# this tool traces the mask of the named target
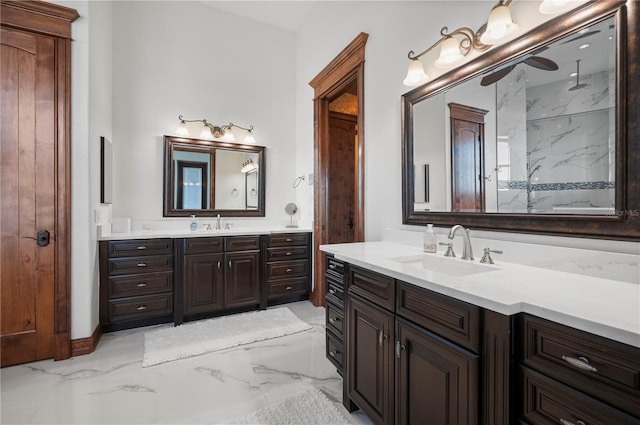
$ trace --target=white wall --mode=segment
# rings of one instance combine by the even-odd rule
[[[231,122],[243,126],[253,125],[257,144],[266,146],[266,220],[286,220],[283,206],[294,198],[292,183],[295,177],[295,84],[295,34],[195,2],[161,1],[122,1],[113,3],[113,130],[114,160],[118,165],[114,187],[113,216],[140,219],[162,219],[163,135],[173,134],[178,124],[178,114],[194,119],[206,118],[217,126]]]

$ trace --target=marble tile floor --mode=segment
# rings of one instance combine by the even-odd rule
[[[56,362],[48,360],[0,369],[1,404],[0,423],[4,425],[15,424],[220,424],[246,415],[262,407],[276,403],[300,391],[308,384],[318,387],[354,425],[371,425],[370,420],[360,412],[349,414],[342,406],[342,380],[331,363],[325,357],[325,310],[306,301],[286,305],[299,317],[313,325],[313,329],[296,334],[145,368],[141,367],[144,333],[165,325],[121,331],[103,335],[95,353]]]

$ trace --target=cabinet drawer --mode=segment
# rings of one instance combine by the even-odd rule
[[[334,277],[340,281],[343,281],[344,275],[344,264],[342,261],[338,260],[330,256],[326,256],[326,275]]]
[[[309,241],[309,233],[283,233],[281,234],[270,234],[268,237],[268,247],[285,247],[299,245],[308,245]]]
[[[298,246],[300,247],[278,248],[271,248],[267,250],[267,261],[276,261],[298,259],[305,259],[309,258],[309,252],[307,246]]]
[[[142,273],[160,272],[165,271],[172,271],[173,255],[164,255],[162,256],[136,257],[114,259],[110,259],[108,263],[108,276],[118,275]]]
[[[344,312],[342,308],[339,308],[330,303],[326,303],[326,323],[327,329],[331,330],[337,336],[342,339],[344,338]]]
[[[252,236],[243,236],[225,237],[225,251],[235,251],[260,250],[260,235],[256,235]]]
[[[621,409],[640,417],[640,349],[636,348],[529,315],[524,315],[522,322],[523,363],[528,366]]]
[[[342,306],[344,305],[344,293],[343,286],[337,284],[331,279],[327,279],[327,292],[326,296],[327,300],[330,300]]]
[[[157,295],[136,297],[108,301],[109,317],[109,321],[114,322],[144,318],[153,316],[168,315],[172,314],[173,310],[173,295],[170,293]]]
[[[390,277],[357,267],[351,266],[350,268],[349,291],[377,304],[391,311],[394,311],[395,305],[395,280]]]
[[[397,301],[396,310],[397,314],[419,325],[472,351],[478,353],[480,341],[480,308],[474,305],[424,289],[416,287],[400,280],[397,284]]]
[[[207,237],[205,238],[191,238],[185,239],[185,254],[213,253],[223,252],[224,248],[224,238],[220,237]]]
[[[524,367],[521,367],[520,376],[522,390],[521,411],[521,418],[531,424],[550,425],[560,424],[567,425],[577,424],[600,425],[640,425],[640,420],[633,418],[625,413],[549,378]]]
[[[308,276],[310,271],[309,268],[309,262],[304,260],[297,261],[292,261],[273,263],[267,264],[267,280],[285,278],[297,276]]]
[[[269,290],[268,297],[269,299],[306,294],[308,292],[309,280],[306,276],[302,278],[288,279],[271,283],[268,286]]]
[[[173,291],[173,272],[162,272],[160,273],[149,273],[126,276],[117,276],[108,278],[108,292],[109,298],[114,298],[156,294]]]
[[[343,369],[344,352],[343,345],[343,341],[338,338],[330,332],[326,332],[326,355],[329,360],[337,367],[341,373]]]
[[[172,254],[172,239],[134,239],[132,240],[109,241],[108,246],[108,253],[109,257],[118,257],[155,255]]]

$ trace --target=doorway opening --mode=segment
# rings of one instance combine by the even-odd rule
[[[318,306],[324,305],[325,292],[324,275],[325,254],[319,250],[320,244],[358,242],[364,240],[364,50],[369,34],[361,33],[332,60],[310,83],[314,90],[314,149],[315,159],[314,200],[314,289],[310,297],[313,304]]]

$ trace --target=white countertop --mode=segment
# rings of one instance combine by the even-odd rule
[[[457,258],[444,257],[442,251],[435,254],[423,253],[420,248],[392,242],[382,241],[345,244],[321,245],[320,250],[333,254],[336,258],[442,294],[450,296],[502,314],[509,315],[524,312],[640,348],[640,284],[606,279],[504,262],[494,258],[496,265],[479,264],[478,258],[472,263],[477,273],[460,276],[425,269],[419,261],[424,256],[437,256],[438,262],[445,265],[441,270],[446,270],[448,261],[454,271],[464,269],[468,261]],[[413,263],[401,261],[415,259]]]
[[[246,227],[238,227],[238,228],[215,230],[201,230],[191,231],[188,229],[171,229],[143,230],[133,231],[126,233],[112,233],[98,236],[98,240],[118,240],[139,239],[162,238],[180,238],[203,237],[229,236],[250,235],[257,235],[281,233],[303,233],[312,232],[312,229],[304,227],[295,228],[277,227]]]

